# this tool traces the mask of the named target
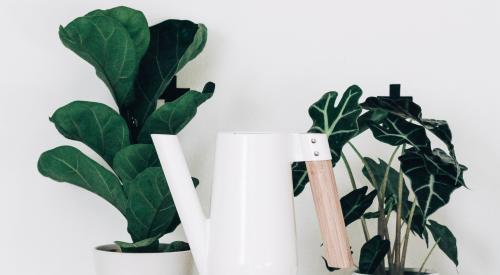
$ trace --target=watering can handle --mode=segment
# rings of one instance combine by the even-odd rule
[[[317,161],[306,161],[306,165],[320,227],[324,242],[324,246],[326,250],[325,258],[330,267],[341,268],[349,268],[354,266],[346,228],[341,207],[340,200],[333,171],[331,160],[319,160]]]

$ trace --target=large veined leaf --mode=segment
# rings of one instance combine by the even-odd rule
[[[124,181],[132,180],[140,173],[149,167],[159,167],[160,165],[154,146],[151,144],[134,144],[124,148],[117,153],[113,161],[113,169],[118,176]]]
[[[378,124],[380,123],[387,117],[388,113],[382,110],[381,110],[375,109],[377,110],[370,110],[366,112],[359,116],[358,120],[358,124],[359,130],[357,134],[358,135],[369,129],[369,125],[372,124]]]
[[[344,92],[339,103],[335,105],[338,93],[334,91],[325,94],[309,108],[309,114],[313,121],[313,124],[309,131],[312,133],[325,133],[328,138],[332,159],[334,165],[340,159],[343,146],[352,138],[358,134],[358,118],[362,110],[358,103],[363,91],[357,86],[353,85]],[[308,181],[307,172],[304,164],[294,164],[292,165],[293,173],[294,195],[296,196],[300,194]]]
[[[130,111],[132,116],[140,127],[141,127],[148,117],[156,108],[157,99],[161,96],[176,73],[182,69],[186,63],[195,58],[203,49],[205,45],[207,37],[207,32],[206,27],[202,24],[196,24],[190,21],[184,20],[167,20],[150,28],[150,45],[140,64],[140,68],[135,85],[135,91],[138,101],[132,106]]]
[[[369,126],[375,138],[380,141],[395,146],[404,144],[408,144],[422,151],[430,151],[430,141],[426,135],[425,128],[407,121],[404,119],[390,113],[382,122],[381,124],[371,123]]]
[[[58,131],[68,139],[80,141],[87,145],[100,155],[105,160],[111,164],[116,153],[123,148],[130,144],[129,133],[128,127],[124,119],[115,111],[106,105],[100,103],[83,101],[74,101],[58,109],[50,119],[55,125]]]
[[[385,256],[390,248],[390,243],[388,240],[384,240],[378,235],[376,235],[362,246],[360,253],[360,256],[358,269],[358,273],[367,274],[373,274],[382,261]]]
[[[197,112],[197,108],[205,101],[212,97],[215,88],[214,83],[210,82],[205,85],[202,93],[196,91],[190,90],[172,102],[168,102],[154,112],[146,121],[139,134],[139,141],[143,143],[151,143],[151,134],[178,134],[190,120],[194,117]]]
[[[38,161],[38,169],[41,174],[56,181],[63,182],[67,182],[88,190],[102,197],[116,207],[119,211],[125,215],[127,203],[127,199],[120,182],[116,176],[96,162],[89,158],[77,149],[70,146],[61,146],[45,152],[40,157]]]
[[[126,215],[128,222],[128,230],[134,242],[135,242],[172,232],[176,228],[179,223],[179,218],[174,203],[161,167],[150,167],[141,172],[131,181],[127,181],[128,201],[128,205]],[[195,187],[199,182],[194,179]]]
[[[440,224],[430,219],[428,227],[435,241],[440,249],[453,261],[456,266],[458,266],[458,256],[456,240],[455,236],[452,233],[447,227]]]
[[[94,66],[97,75],[109,88],[117,104],[120,108],[128,105],[134,100],[134,94],[133,87],[139,66],[140,56],[138,56],[132,39],[127,29],[116,18],[100,13],[91,14],[78,18],[69,23],[66,27],[60,27],[59,32],[60,39],[66,47],[70,49],[82,58]]]
[[[452,192],[458,188],[464,186],[463,173],[467,168],[457,163],[455,159],[449,156],[442,149],[434,149],[431,154],[426,154],[413,148],[405,151],[403,155],[399,158],[401,163],[401,167],[404,173],[408,176],[411,181],[411,186],[416,196],[419,205],[423,212],[424,221],[433,213],[438,209],[448,203]]]
[[[378,195],[376,190],[371,191],[370,193],[366,194],[368,187],[364,186],[360,188],[352,191],[348,194],[342,197],[340,201],[346,226],[357,220],[362,217],[365,212],[371,205],[374,199]]]

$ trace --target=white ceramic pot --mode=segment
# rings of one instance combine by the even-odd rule
[[[439,275],[439,273],[436,273],[432,271],[427,270],[423,270],[422,273],[418,273],[419,268],[406,268],[404,274],[407,275]],[[353,275],[365,275],[367,274],[363,274],[354,272]]]
[[[117,245],[105,245],[94,248],[94,258],[96,275],[183,275],[191,275],[193,263],[191,251],[171,252],[149,253],[119,253]]]

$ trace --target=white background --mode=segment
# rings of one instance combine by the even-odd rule
[[[465,177],[470,190],[462,189],[453,194],[451,203],[433,217],[449,227],[458,239],[460,265],[457,272],[467,275],[477,274],[494,275],[500,273],[499,205],[500,185],[498,181],[499,149],[499,105],[500,28],[499,6],[493,1],[333,1],[293,1],[289,0],[257,1],[61,1],[8,1],[0,3],[0,239],[0,274],[79,275],[93,274],[91,251],[93,246],[118,240],[128,240],[125,221],[115,209],[96,196],[67,184],[56,183],[39,175],[36,168],[37,157],[43,151],[62,144],[82,145],[64,139],[47,119],[55,109],[73,100],[93,100],[113,105],[110,94],[91,67],[60,43],[57,33],[58,27],[91,10],[125,4],[144,11],[151,25],[169,18],[183,18],[205,23],[209,31],[209,39],[204,52],[179,74],[180,87],[201,88],[206,81],[214,81],[217,85],[215,96],[201,107],[197,116],[181,134],[193,175],[201,179],[200,193],[204,206],[208,211],[215,136],[221,130],[306,131],[311,124],[306,108],[329,90],[344,91],[350,84],[358,84],[364,91],[364,97],[387,94],[389,83],[402,83],[403,94],[412,95],[423,108],[425,117],[447,119],[452,127],[458,158],[470,168]],[[320,239],[309,188],[296,201],[301,275],[327,274],[320,257]],[[381,145],[367,133],[353,141],[365,155],[387,159],[391,151],[390,147]],[[428,265],[443,275],[456,274],[458,269],[437,249]],[[416,239],[410,246],[409,265],[418,266],[426,254],[426,246]],[[354,249],[358,251],[363,238],[358,222],[349,228]],[[338,182],[344,195],[350,189],[343,165],[337,167]],[[352,161],[359,183],[367,183],[360,173],[361,165],[349,149],[345,152]],[[183,232],[179,230],[164,240],[183,238]]]

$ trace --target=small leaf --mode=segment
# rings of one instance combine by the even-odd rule
[[[377,191],[375,190],[367,194],[366,194],[368,187],[364,186],[358,189],[357,189],[342,197],[340,201],[346,227],[347,226],[362,217],[364,213],[371,205],[374,199],[377,195]]]
[[[139,137],[139,141],[143,143],[151,143],[151,134],[176,134],[180,132],[195,115],[199,106],[213,95],[213,83],[207,83],[203,92],[202,93],[190,90],[174,101],[165,103],[164,105],[157,110],[148,118],[140,132]]]
[[[160,244],[160,251],[165,252],[179,252],[186,251],[190,250],[190,247],[188,243],[180,241],[175,241],[169,244]]]
[[[120,182],[116,176],[96,162],[89,158],[77,149],[70,146],[61,146],[54,149],[44,152],[40,157],[38,161],[38,169],[41,174],[54,180],[60,182],[67,182],[88,190],[102,197],[116,207],[121,213],[125,215],[126,210],[127,199]]]
[[[119,241],[115,241],[115,245],[116,243],[120,248],[121,252],[126,253],[139,253],[158,252],[160,244],[159,243],[159,238],[162,236],[153,236],[155,237],[148,238],[134,243],[130,243]]]
[[[149,167],[161,167],[154,146],[151,144],[134,144],[126,147],[119,151],[115,156],[113,162],[113,169],[118,176],[124,181],[128,181],[132,180],[140,173]]]
[[[327,261],[326,258],[322,257],[323,260],[327,269],[329,272],[333,272],[339,270],[340,268],[331,267],[329,266]]]
[[[128,126],[122,117],[115,111],[106,105],[96,102],[78,101],[74,101],[58,109],[50,119],[55,125],[58,131],[64,136],[69,139],[80,141],[91,148],[110,164],[111,164],[116,153],[130,143]]]
[[[452,233],[446,226],[441,225],[433,220],[429,220],[429,225],[427,226],[431,232],[434,239],[437,243],[439,248],[451,259],[457,267],[459,263],[458,260],[458,256],[456,240],[455,236]]]
[[[373,274],[378,266],[381,264],[385,256],[390,248],[390,243],[388,240],[384,240],[378,235],[377,235],[364,244],[361,249],[359,263],[359,268],[358,266],[359,273],[366,274]]]

